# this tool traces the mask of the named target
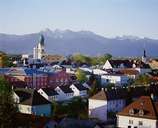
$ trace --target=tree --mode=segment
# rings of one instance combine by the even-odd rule
[[[135,85],[147,85],[151,83],[151,80],[149,76],[145,75],[140,75],[134,82]]]
[[[2,66],[5,67],[10,67],[15,66],[12,62],[7,54],[3,53],[1,54],[2,58]]]
[[[86,74],[83,72],[85,71],[83,71],[79,69],[78,69],[76,73],[77,80],[82,83],[86,82],[87,80]]]
[[[8,83],[4,78],[5,77],[0,77],[0,127],[3,128],[12,128],[15,123],[14,121],[14,117],[17,111],[17,110],[12,97],[12,90]]]

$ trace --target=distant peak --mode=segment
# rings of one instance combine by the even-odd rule
[[[127,39],[132,40],[140,40],[141,38],[136,36],[130,35],[125,35],[121,36],[117,36],[116,39],[123,40]]]

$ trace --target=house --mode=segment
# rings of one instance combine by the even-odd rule
[[[18,106],[18,111],[21,113],[37,115],[44,116],[50,116],[51,114],[51,103],[47,100],[35,90],[29,89],[15,89],[14,92],[13,97]]]
[[[149,64],[152,69],[158,69],[158,59],[153,59],[149,61]]]
[[[151,70],[150,65],[141,61],[134,61],[133,66],[134,69],[140,72],[139,73],[139,74],[143,74],[151,72]]]
[[[121,111],[117,114],[117,126],[120,128],[158,128],[158,102],[153,102],[153,100],[148,96],[141,96],[140,98],[132,103],[126,107]]]
[[[55,88],[42,88],[37,91],[44,97],[51,102],[54,101],[58,101],[59,94],[53,89]]]
[[[68,85],[64,85],[66,86],[57,86],[54,90],[59,94],[58,99],[60,101],[68,100],[73,98],[74,94],[74,93],[71,88],[70,89]]]
[[[115,71],[116,71],[123,68],[132,68],[132,61],[130,60],[107,60],[104,65],[103,68],[104,69],[106,70],[111,69]]]
[[[59,86],[63,84],[68,84],[72,82],[73,81],[71,77],[73,76],[67,73],[65,72],[67,71],[63,70],[61,71],[49,74],[48,77],[48,85],[52,87],[54,85],[58,85]]]
[[[44,87],[46,87],[48,84],[48,77],[47,73],[46,73],[42,71],[36,70],[38,69],[24,68],[10,68],[10,70],[6,73],[4,74],[8,77],[6,77],[7,81],[11,83],[13,82],[20,81],[24,81],[26,84],[28,88],[30,88],[34,89],[34,88],[38,89]]]
[[[107,90],[103,89],[95,95],[89,98],[89,117],[96,118],[97,118],[102,121],[107,121],[110,117],[108,116],[110,112],[114,113],[119,111],[123,109],[126,104],[125,96],[126,97],[127,97],[127,93],[123,93],[127,91],[123,91],[126,89],[117,89]]]
[[[101,85],[105,85],[109,83],[112,83],[118,85],[123,85],[128,84],[129,78],[128,76],[120,74],[105,74],[107,75],[102,75],[101,78]]]
[[[119,73],[127,76],[131,79],[136,79],[139,75],[139,71],[138,71],[134,69],[122,69],[117,72]]]
[[[109,73],[107,71],[99,69],[93,69],[93,74],[98,75],[103,75]]]
[[[107,60],[104,65],[103,68],[105,70],[120,71],[118,70],[125,69],[134,69],[140,72],[138,73],[140,74],[144,74],[150,72],[151,72],[151,68],[150,68],[149,64],[146,63],[140,60]]]
[[[76,83],[71,85],[70,86],[70,87],[74,93],[74,97],[75,96],[87,97],[88,93],[87,95],[87,88],[82,85],[83,84]]]

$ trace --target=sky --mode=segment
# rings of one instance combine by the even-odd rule
[[[24,34],[38,32],[47,28],[52,30],[59,29],[63,30],[68,29],[75,31],[86,30],[92,31],[103,36],[108,37],[112,37],[126,35],[130,35],[142,37],[147,37],[151,38],[158,39],[158,0],[0,0],[0,33],[17,34]]]

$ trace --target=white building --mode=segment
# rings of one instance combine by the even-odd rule
[[[107,60],[103,66],[103,69],[106,70],[119,71],[123,69],[127,69],[140,71],[139,72],[139,74],[144,74],[150,72],[151,72],[151,68],[150,68],[149,64],[146,63],[140,60]]]
[[[117,115],[117,126],[120,128],[158,128],[158,103],[153,102],[153,100],[148,96],[142,96],[137,100],[126,107],[120,112]]]
[[[42,88],[37,91],[44,97],[51,102],[54,101],[58,101],[59,99],[59,94],[52,88]]]
[[[102,75],[101,78],[101,84],[104,85],[109,84],[107,83],[112,83],[118,85],[124,85],[128,83],[129,77],[125,75],[119,74],[105,74],[107,75]]]
[[[107,71],[99,69],[93,69],[93,74],[98,75],[102,75],[107,74]]]
[[[87,97],[88,96],[87,91],[87,87],[86,89],[83,85],[79,84],[73,84],[71,85],[70,86],[70,87],[74,93],[74,97],[75,96]]]
[[[103,66],[104,71],[105,70],[109,70],[110,69],[114,71],[118,71],[119,69],[128,68],[132,68],[132,61],[128,60],[107,60]]]
[[[59,101],[69,100],[73,98],[74,94],[74,93],[71,88],[68,88],[70,87],[66,85],[64,86],[57,86],[54,90],[59,94],[58,98],[58,102]]]
[[[89,117],[96,118],[97,118],[102,121],[107,121],[109,117],[108,118],[108,113],[113,112],[117,112],[123,109],[125,105],[126,102],[125,101],[126,94],[121,92],[123,91],[121,90],[117,90],[113,89],[113,90],[106,91],[102,89],[102,90],[95,95],[89,98]]]
[[[42,34],[40,37],[39,44],[38,42],[37,47],[36,45],[33,49],[33,59],[35,60],[39,60],[37,59],[41,60],[44,56],[45,53],[44,48],[44,37]]]
[[[18,111],[22,113],[29,114],[39,115],[44,116],[50,116],[51,114],[51,103],[42,96],[35,90],[27,89],[16,89],[14,92],[13,96],[15,101],[18,105]]]

